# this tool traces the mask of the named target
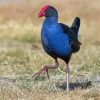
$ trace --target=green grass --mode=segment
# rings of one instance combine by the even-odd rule
[[[55,100],[59,100],[63,98],[66,99],[73,99],[86,100],[91,99],[95,100],[99,100],[100,96],[99,92],[99,88],[97,88],[93,87],[89,89],[83,90],[80,89],[76,90],[70,92],[68,96],[66,96],[66,92],[58,87],[58,84],[62,83],[64,80],[65,76],[66,75],[61,73],[57,70],[51,70],[50,73],[51,79],[49,82],[46,75],[42,75],[38,78],[37,79],[31,78],[32,73],[33,73],[40,69],[42,65],[46,64],[50,64],[54,62],[53,61],[52,58],[51,58],[45,54],[40,45],[39,48],[37,48],[33,47],[32,43],[27,42],[27,39],[24,43],[18,40],[14,40],[16,41],[10,39],[9,42],[1,41],[0,44],[2,44],[0,50],[0,76],[1,74],[0,81],[1,81],[0,86],[0,96],[1,100],[15,100],[20,99],[20,100],[24,99],[31,100],[35,100],[33,99],[39,100],[41,98],[45,100],[51,100],[55,98]],[[71,77],[73,77],[76,73],[79,74],[83,74],[88,73],[88,77],[90,74],[90,79],[92,75],[94,79],[95,75],[100,75],[100,69],[99,67],[100,61],[99,57],[100,53],[100,47],[90,44],[83,49],[77,54],[73,55],[70,65],[71,73]],[[63,61],[59,60],[60,64],[60,68],[64,71],[65,69],[65,65]],[[94,92],[90,92],[93,91],[90,89],[93,89]],[[77,94],[81,93],[80,94],[80,95]],[[4,46],[3,44],[4,42]]]
[[[47,55],[43,50],[40,43],[40,33],[39,31],[40,27],[34,27],[34,25],[29,21],[25,23],[19,23],[15,21],[11,20],[10,21],[6,21],[1,23],[1,26],[3,26],[0,30],[0,81],[0,100],[53,100],[51,99],[58,100],[66,100],[64,99],[73,100],[99,100],[100,96],[100,87],[97,85],[87,89],[83,89],[77,88],[76,90],[72,91],[67,95],[66,91],[65,91],[60,88],[59,89],[59,84],[62,84],[65,78],[65,74],[64,73],[60,73],[57,69],[55,70],[50,70],[50,76],[51,80],[49,82],[46,75],[44,75],[44,74],[37,78],[31,78],[32,74],[41,68],[42,65],[47,64],[51,64],[54,62],[52,58]],[[70,79],[76,75],[77,74],[81,74],[85,75],[88,79],[92,80],[96,80],[96,76],[100,76],[100,46],[99,42],[94,42],[92,43],[90,39],[87,43],[87,39],[84,37],[85,38],[81,38],[82,44],[80,52],[76,54],[73,54],[70,64]],[[65,71],[65,63],[61,60],[59,60],[61,70]],[[92,40],[95,41],[97,40]]]
[[[7,9],[0,7],[1,14],[0,12],[0,100],[100,100],[100,83],[95,83],[95,81],[99,80],[100,82],[100,32],[99,34],[100,28],[100,17],[99,19],[100,13],[100,1],[98,0],[84,0],[64,0],[62,3],[62,0],[57,1],[51,0],[52,1],[48,1],[42,0],[44,1],[33,2],[32,0],[31,4],[28,2],[24,4],[20,5],[11,5],[11,7],[6,5]],[[65,80],[65,73],[61,73],[56,69],[57,70],[51,70],[49,71],[50,75],[50,81],[48,80],[46,75],[42,74],[42,75],[36,78],[31,78],[32,74],[40,69],[42,65],[47,64],[51,64],[55,61],[50,57],[43,51],[40,40],[40,31],[41,25],[43,20],[41,20],[37,18],[37,14],[41,8],[39,8],[43,6],[48,4],[58,8],[59,14],[59,21],[64,23],[68,25],[71,25],[72,21],[75,17],[75,16],[79,16],[81,19],[80,35],[80,39],[82,43],[80,52],[76,53],[78,54],[73,54],[70,64],[70,81],[74,83],[77,79],[82,80],[87,80],[93,81],[92,86],[86,89],[77,88],[68,94],[61,88],[59,88],[59,85],[62,85]],[[60,69],[64,71],[65,72],[65,63],[61,60],[59,60],[60,65]],[[76,74],[80,75],[84,75],[83,77],[79,76],[76,76]]]

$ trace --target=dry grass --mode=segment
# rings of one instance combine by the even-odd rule
[[[24,4],[23,2],[17,5],[14,2],[14,7],[11,3],[4,5],[3,4],[0,8],[0,43],[0,100],[54,100],[89,100],[99,100],[100,98],[100,83],[95,83],[95,81],[100,81],[100,36],[99,31],[100,21],[99,16],[100,16],[99,12],[100,8],[99,6],[100,2],[99,0],[83,0],[64,0],[62,3],[62,0],[58,0],[57,2],[53,0],[49,1],[45,0],[36,2],[34,4],[34,0],[31,0],[31,3],[28,3],[28,2],[24,0]],[[81,17],[80,39],[82,43],[81,49],[79,53],[73,55],[70,66],[71,73],[70,74],[71,79],[76,74],[84,74],[86,78],[87,79],[91,81],[92,81],[92,85],[90,88],[84,89],[78,88],[73,91],[71,91],[67,96],[66,91],[62,90],[64,89],[59,88],[59,84],[62,84],[66,75],[63,73],[61,73],[57,70],[52,70],[50,71],[51,79],[52,80],[48,81],[46,75],[42,75],[36,79],[32,78],[31,77],[32,73],[38,70],[42,65],[50,63],[53,63],[53,59],[46,55],[43,50],[41,46],[40,39],[40,32],[41,24],[42,20],[38,19],[36,15],[41,7],[47,4],[49,4],[57,7],[59,11],[59,21],[63,22],[70,25],[75,16],[77,16]],[[65,65],[63,61],[59,60],[60,64],[60,68],[64,71],[65,69]],[[8,11],[10,10],[11,12]]]
[[[2,21],[1,26],[6,24],[6,27],[2,27],[1,30],[2,30],[0,36],[1,40],[0,41],[0,88],[0,100],[43,100],[53,100],[51,99],[59,100],[63,100],[65,99],[70,100],[74,99],[75,100],[99,100],[100,96],[100,89],[99,85],[94,85],[90,88],[86,89],[77,89],[73,91],[70,92],[68,96],[66,93],[67,92],[63,90],[58,87],[58,84],[62,83],[62,81],[64,81],[65,74],[59,73],[58,69],[54,71],[52,70],[50,71],[51,79],[50,83],[49,81],[48,81],[46,76],[44,75],[40,75],[42,76],[37,79],[31,78],[32,73],[36,71],[44,64],[53,63],[53,60],[43,52],[43,51],[40,44],[40,35],[37,30],[37,28],[34,29],[34,25],[30,22],[23,23],[19,23],[11,20],[4,23]],[[70,68],[71,70],[71,78],[76,74],[85,74],[85,77],[92,81],[96,81],[98,76],[100,75],[100,48],[99,43],[95,42],[96,38],[93,43],[89,40],[88,44],[85,40],[84,41],[85,37],[83,34],[84,38],[81,38],[81,39],[83,43],[81,50],[78,54],[73,55]],[[65,65],[63,61],[59,60],[60,64],[60,68],[64,71],[65,69]],[[16,23],[14,25],[10,26],[10,25],[14,23]],[[8,36],[7,32],[10,33]],[[36,32],[37,34],[33,33]]]

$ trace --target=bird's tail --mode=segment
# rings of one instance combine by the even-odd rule
[[[78,39],[79,32],[80,24],[80,18],[76,17],[72,24],[71,28],[74,32],[74,37],[76,38],[73,39],[72,46],[72,52],[74,53],[80,50],[80,47],[81,43]]]
[[[80,18],[78,17],[76,17],[72,24],[71,28],[75,33],[75,37],[78,37],[78,34],[80,26]]]

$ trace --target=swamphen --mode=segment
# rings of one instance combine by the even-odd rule
[[[66,65],[66,73],[67,91],[69,91],[69,62],[72,54],[78,52],[80,49],[80,44],[81,44],[78,39],[78,33],[80,25],[80,20],[77,16],[75,19],[71,27],[68,26],[62,23],[58,23],[58,13],[56,9],[54,7],[50,6],[44,6],[41,10],[38,15],[38,17],[42,17],[45,16],[45,19],[42,26],[41,35],[41,39],[43,47],[46,53],[49,55],[55,60],[55,64],[53,65],[47,65],[43,66],[41,70],[38,72],[34,74],[33,75],[33,76],[37,76],[41,74],[42,73],[47,72],[48,79],[49,77],[48,69],[54,69],[58,68],[59,64],[57,58],[59,58],[65,61]]]

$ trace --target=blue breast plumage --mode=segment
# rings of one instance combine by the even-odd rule
[[[64,33],[61,27],[58,23],[54,22],[52,24],[53,19],[54,20],[52,17],[52,21],[50,19],[46,19],[43,24],[43,26],[41,32],[41,39],[43,47],[46,53],[47,52],[49,54],[53,53],[57,56],[59,57],[63,57],[71,54],[71,46],[68,35]]]

